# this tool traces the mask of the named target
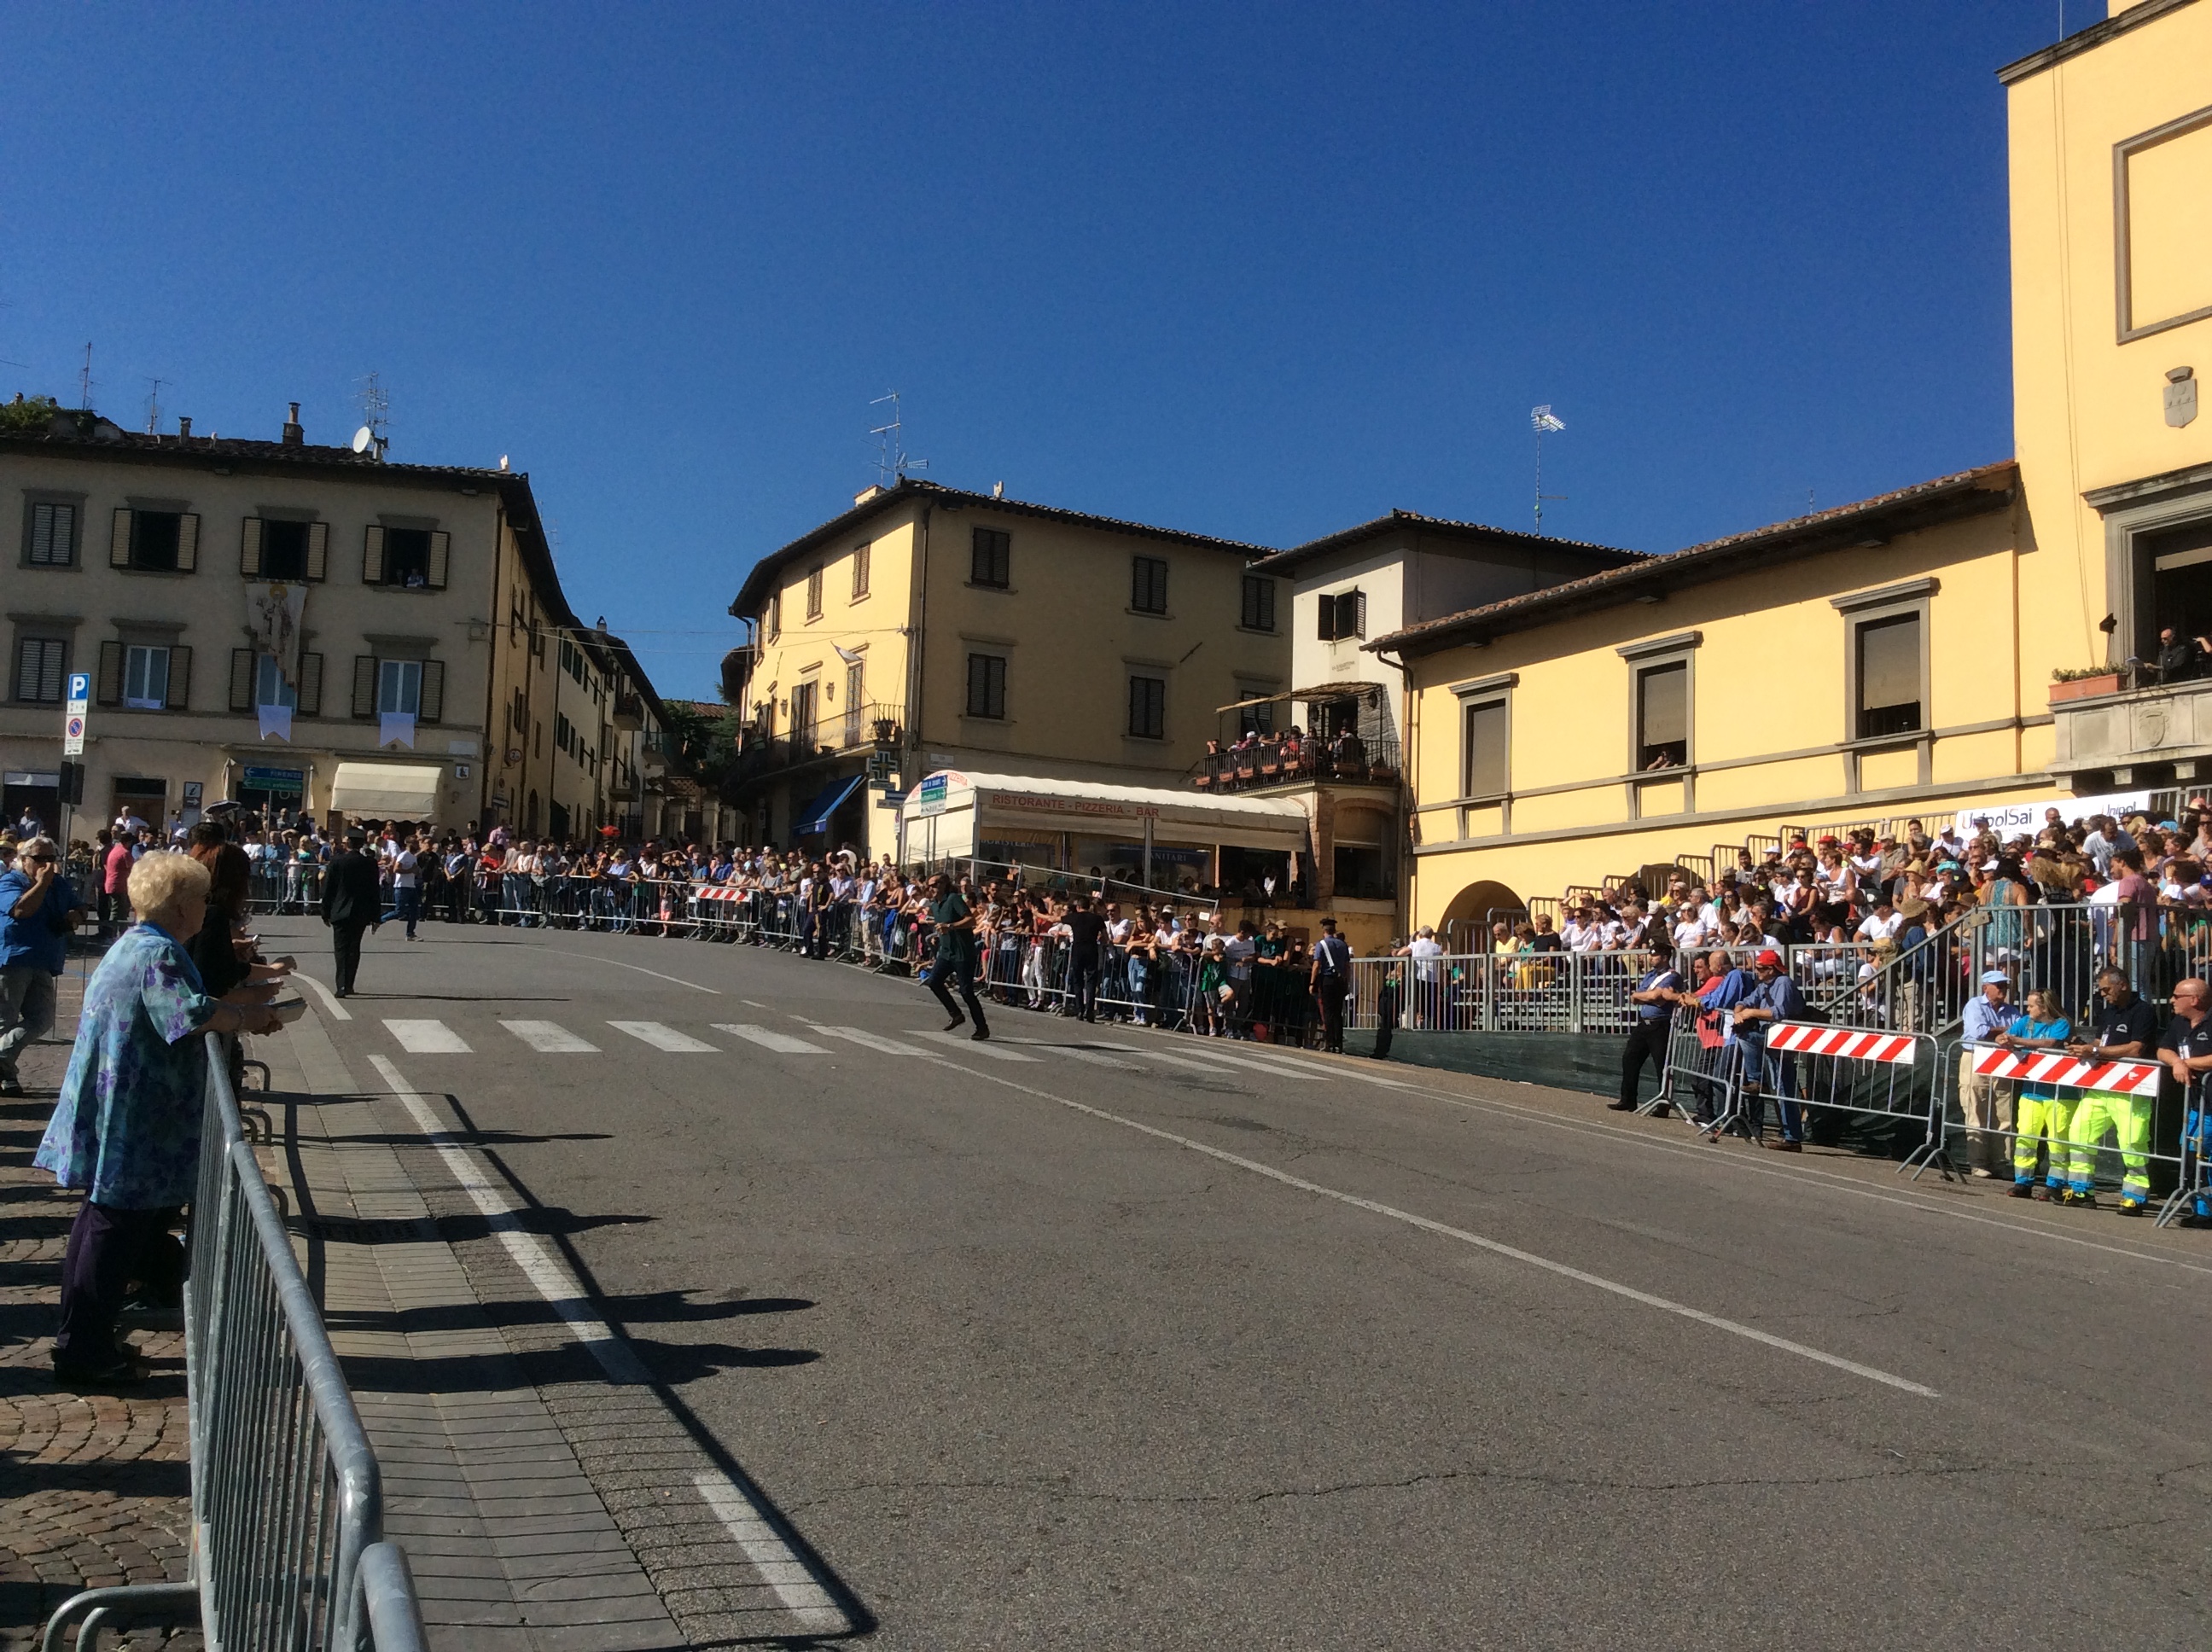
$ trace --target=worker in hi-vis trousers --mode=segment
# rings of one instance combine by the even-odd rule
[[[2212,987],[2203,979],[2191,977],[2176,983],[2172,996],[2173,1016],[2159,1046],[2159,1055],[2187,1096],[2181,1142],[2184,1186],[2193,1188],[2192,1225],[2212,1222],[2212,1189],[2205,1184],[2203,1157],[2209,1125],[2206,1116],[2206,1074],[2212,1072]]]
[[[2142,1214],[2148,1193],[2147,1157],[2154,1098],[2106,1091],[2090,1091],[2076,1108],[2069,1139],[2067,1205],[2094,1206],[2094,1176],[2098,1145],[2109,1127],[2124,1163],[2120,1213],[2132,1216]],[[2154,1059],[2158,1033],[2155,1011],[2135,993],[2126,971],[2109,967],[2099,974],[2091,1040],[2071,1042],[2067,1050],[2078,1058],[2100,1060]]]
[[[2071,1093],[2029,1090],[2021,1092],[2016,1104],[2016,1133],[2013,1147],[2014,1198],[2033,1198],[2039,1150],[2044,1157],[2047,1199],[2062,1200],[2066,1186],[2069,1136],[2077,1102]],[[2055,993],[2038,989],[2026,995],[2027,1011],[1993,1041],[2007,1049],[2027,1052],[2062,1051],[2071,1036],[2071,1023],[2061,1014]]]

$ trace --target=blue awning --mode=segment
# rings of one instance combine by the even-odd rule
[[[794,819],[791,830],[794,837],[826,833],[835,812],[865,780],[865,774],[856,774],[835,781],[818,793]]]

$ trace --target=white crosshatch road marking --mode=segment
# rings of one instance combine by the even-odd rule
[[[811,1029],[819,1034],[836,1037],[881,1053],[908,1057],[913,1057],[925,1053],[911,1046],[855,1027],[809,1023]]]
[[[553,1022],[536,1020],[507,1020],[499,1023],[534,1050],[549,1054],[599,1054],[599,1047]]]
[[[471,1047],[457,1033],[436,1019],[387,1019],[383,1023],[405,1052],[412,1054],[471,1054]]]
[[[663,1023],[647,1021],[611,1021],[606,1024],[659,1049],[672,1053],[699,1053],[719,1054],[717,1047],[678,1031]]]
[[[830,1052],[823,1046],[757,1025],[744,1023],[712,1023],[714,1028],[776,1053],[797,1054],[826,1054]]]
[[[913,1032],[910,1036],[958,1045],[975,1055],[1004,1061],[1036,1063],[1041,1059],[1037,1056],[1012,1049],[989,1041],[976,1041],[966,1031],[957,1032],[931,1029]]]

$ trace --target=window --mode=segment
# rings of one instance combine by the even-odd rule
[[[229,710],[240,714],[269,707],[289,707],[299,715],[311,717],[319,714],[323,657],[318,653],[302,653],[299,658],[297,682],[288,683],[275,659],[253,649],[236,649],[232,653]]]
[[[565,714],[556,713],[555,744],[556,749],[565,753],[570,753],[576,744],[574,728]]]
[[[1687,662],[1680,660],[1643,668],[1636,672],[1637,767],[1639,771],[1680,767],[1687,762],[1689,714],[1689,669]]]
[[[764,613],[763,624],[767,639],[772,641],[781,635],[781,595],[778,592],[769,597]]]
[[[419,715],[423,663],[418,660],[380,660],[376,707],[379,714]]]
[[[66,675],[67,643],[63,639],[27,637],[19,641],[15,682],[15,698],[20,701],[37,703],[60,703]]]
[[[806,616],[809,620],[819,619],[823,611],[823,570],[818,563],[808,571],[805,588]]]
[[[1010,586],[1010,533],[1001,530],[977,527],[972,530],[970,583],[981,586],[1002,589]]]
[[[793,686],[790,698],[790,733],[793,743],[810,748],[815,742],[817,721],[816,712],[817,684],[809,681]]]
[[[872,552],[872,544],[863,544],[854,549],[852,557],[852,582],[851,597],[854,601],[869,595]]]
[[[1271,577],[1247,575],[1243,579],[1241,624],[1244,629],[1273,633],[1276,629],[1275,610],[1276,582]]]
[[[1164,615],[1167,612],[1168,563],[1164,559],[1139,556],[1133,558],[1131,606],[1137,612]]]
[[[1131,737],[1155,739],[1164,738],[1165,679],[1133,675],[1129,677],[1128,711],[1128,732]]]
[[[845,708],[846,744],[852,745],[859,743],[866,702],[866,664],[864,659],[848,665],[846,676],[846,702]]]
[[[125,648],[122,703],[131,709],[164,709],[168,703],[170,651],[167,647],[131,645]]]
[[[365,584],[410,590],[441,590],[447,587],[450,555],[450,533],[440,530],[372,524],[366,528],[362,578]],[[521,598],[519,589],[514,597],[510,616],[511,631],[524,617],[520,610]]]
[[[72,503],[52,501],[33,501],[29,507],[25,561],[29,567],[70,567],[76,563],[76,507]]]
[[[302,581],[308,577],[309,523],[264,519],[260,525],[261,544],[258,573],[260,579],[273,581]]]
[[[1238,732],[1240,738],[1247,734],[1254,734],[1264,738],[1272,737],[1273,731],[1275,702],[1272,701],[1261,701],[1256,703],[1242,705],[1238,708]]]
[[[1503,797],[1510,789],[1508,701],[1501,699],[1466,704],[1463,710],[1463,796],[1474,799]]]
[[[196,567],[198,515],[185,512],[122,508],[116,511],[111,549],[111,566],[142,572],[192,572]]]
[[[967,716],[995,720],[1005,719],[1006,659],[995,655],[971,653],[968,656]]]
[[[297,709],[299,697],[295,687],[286,681],[277,660],[270,655],[258,653],[256,657],[255,708],[278,707]]]
[[[1364,638],[1366,628],[1366,602],[1364,592],[1357,589],[1321,596],[1318,600],[1318,640],[1328,641]]]
[[[1866,739],[1918,732],[1923,727],[1922,690],[1922,616],[1915,612],[1864,621],[1855,629],[1857,701],[1855,723],[1856,738]]]

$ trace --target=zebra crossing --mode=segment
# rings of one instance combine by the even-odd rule
[[[1197,1039],[1176,1039],[1171,1048],[1093,1036],[1054,1038],[1002,1030],[988,1041],[973,1041],[963,1032],[918,1028],[890,1034],[851,1025],[797,1020],[795,1032],[750,1023],[708,1023],[702,1031],[723,1036],[724,1043],[659,1020],[608,1020],[574,1029],[548,1019],[500,1018],[494,1023],[532,1053],[551,1056],[596,1056],[635,1047],[625,1039],[667,1054],[730,1054],[759,1051],[791,1058],[823,1058],[857,1049],[901,1058],[942,1058],[955,1050],[988,1064],[1045,1066],[1059,1061],[1127,1072],[1170,1072],[1235,1080],[1253,1073],[1291,1080],[1319,1081],[1325,1073],[1292,1054],[1238,1045],[1233,1052]],[[401,1051],[410,1055],[471,1056],[480,1052],[465,1032],[434,1017],[389,1017],[381,1024]]]

